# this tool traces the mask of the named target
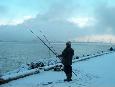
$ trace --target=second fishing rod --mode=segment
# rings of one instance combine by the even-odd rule
[[[61,59],[62,58],[58,57],[57,53],[52,50],[43,40],[30,29],[29,30],[30,32],[42,42],[53,54],[61,60]],[[73,70],[72,72],[76,77],[77,75]]]
[[[50,41],[49,41],[45,35],[46,34],[42,34],[44,33],[40,30],[40,32],[49,45],[52,50],[56,53],[57,53],[53,46],[52,46]]]

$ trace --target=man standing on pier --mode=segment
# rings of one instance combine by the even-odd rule
[[[66,47],[63,51],[61,55],[58,55],[58,57],[61,57],[62,62],[64,66],[64,71],[66,75],[67,78],[63,80],[65,81],[69,81],[67,82],[72,81],[71,77],[72,79],[72,60],[74,53],[74,51],[71,47],[71,42],[69,40],[66,44]]]

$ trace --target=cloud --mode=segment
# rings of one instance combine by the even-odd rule
[[[115,13],[114,9],[115,11],[115,6],[101,5],[101,7],[100,5],[96,11],[96,16],[98,20],[97,27],[96,26],[97,30],[100,30],[99,33],[106,34],[104,33],[115,34]]]
[[[17,19],[10,21],[12,25],[8,26],[10,25],[3,26],[5,27],[0,27],[0,39],[13,40],[31,40],[34,38],[28,30],[28,28],[32,29],[37,35],[40,35],[40,32],[38,31],[42,30],[49,40],[54,41],[63,41],[72,40],[77,37],[78,40],[76,41],[82,40],[86,41],[87,39],[87,38],[91,37],[90,40],[95,41],[99,41],[103,40],[106,41],[106,39],[109,40],[107,39],[109,38],[102,39],[103,38],[104,38],[104,35],[109,35],[114,34],[114,12],[112,11],[113,7],[108,7],[100,5],[97,10],[93,10],[94,13],[95,11],[95,16],[89,9],[85,8],[84,9],[86,10],[84,13],[84,11],[79,4],[81,2],[77,2],[76,0],[55,0],[56,1],[52,0],[54,2],[50,2],[50,6],[46,12],[44,14],[40,13],[35,17],[34,18],[30,16],[26,16],[21,19]],[[68,19],[71,19],[72,17],[73,19],[68,21]],[[96,8],[94,5],[93,9]],[[3,35],[6,34],[7,36]],[[100,39],[99,39],[99,37],[102,38]],[[92,14],[88,15],[90,13]],[[13,26],[14,23],[15,26]],[[86,12],[88,13],[87,15]],[[106,36],[109,37],[111,36]],[[115,36],[111,37],[112,38]],[[19,24],[20,23],[22,24]],[[42,35],[41,36],[42,38]],[[80,36],[82,37],[79,37]]]
[[[8,24],[13,24],[9,26],[10,25],[1,26],[0,29],[0,39],[11,40],[31,40],[33,39],[30,34],[31,34],[28,30],[29,27],[31,29],[39,35],[39,31],[42,30],[43,30],[46,35],[47,35],[50,40],[59,40],[57,41],[63,40],[61,41],[68,40],[68,39],[73,37],[77,34],[72,32],[77,32],[77,27],[73,24],[67,21],[66,18],[70,16],[72,12],[72,10],[71,10],[73,7],[73,2],[70,3],[70,0],[69,0],[65,2],[64,2],[61,0],[56,0],[56,1],[52,3],[48,11],[44,14],[37,14],[39,15],[35,17],[37,18],[33,18],[29,17],[30,18],[29,20],[25,20],[24,22],[20,19],[13,20]],[[19,24],[17,23],[22,23],[23,24]],[[17,24],[19,25],[15,25],[16,23]],[[23,37],[26,36],[28,37]],[[61,3],[62,2],[64,3]],[[29,37],[31,38],[28,38]]]
[[[83,16],[77,17],[75,17],[77,18],[73,17],[67,20],[81,28],[84,28],[93,26],[96,21],[96,19],[92,17],[86,17],[88,16],[82,17]]]
[[[10,25],[15,25],[22,24],[26,21],[30,19],[34,18],[34,17],[27,15],[29,16],[24,16],[21,18],[14,19],[10,20],[11,19],[7,20],[9,19],[1,19],[0,22],[1,27],[3,25],[7,25],[5,26]]]
[[[42,18],[45,20],[64,20],[71,16],[73,13],[74,15],[74,12],[78,10],[79,6],[77,4],[79,3],[75,2],[77,3],[73,3],[76,1],[72,0],[65,0],[61,1],[63,0],[57,0],[55,1],[51,0],[54,1],[50,3],[49,10],[43,15],[42,13]]]

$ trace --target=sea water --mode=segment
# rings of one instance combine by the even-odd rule
[[[55,57],[55,55],[50,51],[49,50],[46,46],[41,43],[33,42],[0,42],[0,74],[13,70],[19,67],[23,64],[31,63],[32,62],[36,61],[49,59]],[[94,54],[98,52],[107,51],[111,46],[111,44],[97,43],[73,43],[72,46],[73,50],[74,48],[75,53],[74,57],[79,56],[80,56],[80,57],[84,55],[84,56],[87,55]],[[65,43],[50,43],[52,44],[45,43],[47,44],[49,44],[47,45],[51,47],[51,49],[56,50],[54,51],[58,54],[62,54],[61,53],[65,47]],[[113,47],[115,47],[114,45]]]

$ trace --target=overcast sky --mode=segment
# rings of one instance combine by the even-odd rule
[[[26,40],[26,41],[35,39],[29,31],[28,28],[31,28],[35,33],[41,37],[43,36],[40,32],[40,30],[42,31],[44,35],[46,35],[49,40],[54,41],[65,41],[69,40],[74,41],[90,41],[113,42],[115,43],[115,0],[0,0],[0,40],[14,40],[21,41]]]

